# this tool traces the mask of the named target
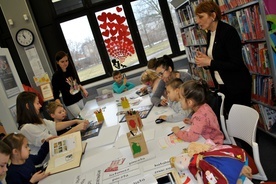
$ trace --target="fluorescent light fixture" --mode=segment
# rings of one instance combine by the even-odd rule
[[[52,0],[52,3],[55,3],[60,1],[62,0]]]

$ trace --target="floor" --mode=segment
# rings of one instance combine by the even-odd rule
[[[272,136],[267,134],[262,131],[258,130],[257,133],[256,138],[259,145],[260,155],[261,162],[265,172],[267,176],[269,181],[276,181],[276,142],[276,138],[272,137]],[[260,183],[260,181],[252,181],[256,184]]]

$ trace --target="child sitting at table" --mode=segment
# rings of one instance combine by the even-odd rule
[[[177,137],[183,140],[188,142],[197,141],[200,135],[206,139],[210,139],[216,144],[223,144],[224,136],[220,129],[217,117],[212,109],[206,102],[206,95],[209,89],[206,81],[202,80],[197,81],[195,80],[192,80],[185,82],[181,85],[180,90],[180,99],[181,105],[184,110],[190,109],[194,112],[190,120],[184,122],[192,125],[186,130],[182,130],[177,126],[172,128],[172,130]]]
[[[12,152],[11,155],[11,163],[8,165],[8,169],[6,177],[6,182],[9,184],[23,184],[36,183],[49,175],[49,173],[45,173],[44,171],[40,170],[41,171],[36,171],[35,164],[41,163],[49,153],[49,147],[48,140],[44,142],[44,143],[41,147],[37,155],[30,155],[30,149],[28,145],[28,141],[26,137],[22,134],[18,133],[10,133],[5,137],[3,138],[3,142],[5,142],[10,148]]]
[[[167,83],[166,88],[167,95],[168,101],[168,106],[173,109],[175,113],[171,115],[167,116],[168,115],[163,115],[159,116],[159,119],[162,119],[168,122],[174,122],[183,121],[188,117],[191,112],[190,108],[186,110],[182,109],[180,101],[180,87],[183,82],[180,78],[176,78]]]
[[[55,101],[52,101],[48,103],[46,107],[48,113],[53,120],[56,124],[59,124],[64,127],[64,129],[57,131],[57,135],[61,135],[72,129],[72,127],[76,126],[76,125],[80,124],[85,120],[77,119],[69,120],[67,116],[67,113],[62,104],[59,103]],[[74,132],[74,130],[73,130],[68,133],[73,132]]]
[[[44,142],[51,137],[57,136],[57,132],[66,128],[73,124],[62,122],[64,123],[56,123],[53,121],[41,118],[39,111],[40,111],[41,105],[38,98],[36,94],[32,92],[21,92],[17,97],[16,102],[16,106],[17,118],[18,128],[23,135],[28,139],[31,150],[31,154],[36,155],[38,151]],[[89,124],[88,120],[79,120],[78,122],[79,124],[70,130],[63,134],[68,134],[73,132],[86,130]]]
[[[114,70],[112,74],[113,78],[115,82],[112,85],[113,90],[114,92],[119,94],[123,92],[131,89],[135,87],[136,86],[132,83],[127,81],[127,79],[125,75],[122,75],[120,71],[118,70]]]
[[[149,90],[150,87],[150,91],[147,92],[151,93],[149,92],[154,93],[157,87],[160,80],[161,80],[157,73],[154,70],[148,69],[146,71],[141,74],[140,80],[142,84],[147,85],[139,90],[141,91],[148,90]]]
[[[9,146],[1,140],[0,141],[0,184],[2,184],[2,182],[1,182],[3,178],[4,178],[6,173],[8,169],[7,170],[7,165],[9,161],[11,153],[11,150]]]

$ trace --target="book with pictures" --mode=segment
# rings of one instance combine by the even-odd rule
[[[141,118],[142,119],[146,118],[150,112],[153,107],[152,103],[151,105],[142,106],[135,108],[131,109],[134,111],[139,111],[139,114]],[[126,122],[126,120],[125,115],[124,115],[120,121],[120,123],[125,122]],[[121,114],[126,114],[121,112],[120,112],[116,113],[119,115]]]
[[[149,94],[148,90],[142,90],[144,91],[139,90],[135,92],[137,93],[136,94],[141,97],[146,95]]]
[[[64,135],[49,141],[49,153],[50,157],[46,171],[46,173],[54,174],[57,173],[71,169],[75,168],[80,166],[81,162],[81,159],[84,151],[83,146],[85,146],[86,145],[82,143],[81,137],[81,133],[79,131],[70,134]]]
[[[89,126],[85,131],[81,132],[81,134],[82,140],[86,140],[86,139],[94,137],[99,135],[99,133],[103,123],[100,123],[96,121],[97,122],[90,122],[90,125]]]

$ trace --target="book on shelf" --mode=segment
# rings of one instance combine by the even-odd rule
[[[50,157],[46,171],[52,174],[58,173],[64,171],[75,168],[80,166],[81,162],[81,159],[84,151],[84,147],[87,144],[83,144],[81,138],[81,134],[79,131],[77,132],[61,136],[57,138],[53,139],[49,141],[49,151]]]
[[[264,119],[262,113],[260,109],[260,104],[253,104],[252,106],[259,114],[258,127],[262,128],[262,129],[267,131],[267,127],[264,121]]]
[[[267,107],[260,104],[258,104],[260,109],[261,114],[264,121],[266,127],[265,129],[269,131],[274,124],[275,124],[276,120],[276,111],[273,109]]]

